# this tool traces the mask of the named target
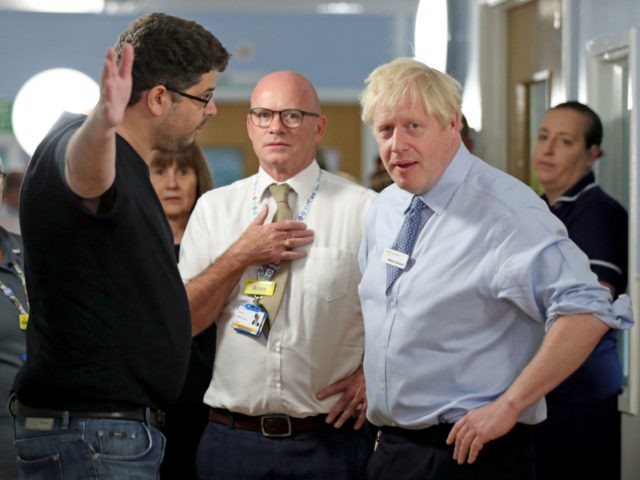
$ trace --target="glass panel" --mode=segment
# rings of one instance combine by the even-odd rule
[[[544,192],[536,178],[533,170],[531,160],[537,136],[538,129],[542,122],[545,111],[549,108],[548,99],[548,80],[546,80],[532,82],[529,86],[528,90],[529,100],[529,116],[528,120],[529,126],[529,143],[530,149],[529,156],[530,160],[529,165],[529,170],[530,186],[540,195]]]
[[[629,191],[630,145],[630,134],[629,130],[630,114],[628,107],[629,83],[629,73],[626,55],[609,62],[603,62],[603,76],[602,80],[609,85],[606,93],[607,101],[599,101],[599,113],[603,122],[604,132],[602,146],[604,154],[596,163],[596,175],[598,183],[606,192],[620,202],[629,213],[630,201]],[[629,383],[629,334],[626,330],[619,334],[618,349],[623,369],[623,384],[626,388]]]
[[[630,136],[630,88],[629,51],[626,35],[619,38],[611,38],[589,44],[590,55],[588,67],[588,103],[601,117],[604,131],[602,146],[604,154],[596,163],[594,169],[598,183],[605,191],[619,202],[630,212],[630,184],[631,168],[630,153],[631,149]],[[627,388],[631,386],[630,377],[635,370],[630,363],[631,342],[630,331],[619,332],[618,350],[623,368],[624,399],[620,405],[623,410],[630,411],[631,405],[628,398],[629,391]],[[633,272],[629,273],[629,285],[633,284]]]
[[[629,211],[629,150],[630,146],[629,137],[629,129],[630,113],[627,107],[627,100],[629,93],[629,86],[628,81],[629,73],[626,58],[620,59],[620,63],[611,64],[610,77],[610,91],[606,93],[609,99],[608,107],[602,106],[599,112],[602,116],[604,132],[603,141],[604,156],[600,158],[596,164],[598,182],[605,191],[617,200]]]

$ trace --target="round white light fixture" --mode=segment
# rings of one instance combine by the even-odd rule
[[[415,44],[415,58],[433,68],[445,72],[447,63],[447,54],[449,38],[447,0],[421,0],[419,3],[416,16],[414,46]]]
[[[40,72],[27,81],[19,91],[14,102],[12,112],[12,127],[17,140],[24,151],[30,156],[49,130],[64,111],[75,113],[88,113],[96,104],[99,98],[99,86],[92,78],[81,72],[66,68],[57,68]]]

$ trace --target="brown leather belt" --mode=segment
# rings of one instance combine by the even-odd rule
[[[294,434],[304,432],[315,430],[322,428],[326,428],[330,425],[325,422],[326,415],[320,415],[302,418],[296,418],[281,414],[270,414],[259,416],[252,416],[231,412],[227,410],[218,408],[210,408],[209,419],[212,422],[239,429],[253,431],[262,433],[265,437],[288,437]]]
[[[71,411],[31,407],[21,403],[17,398],[13,397],[10,402],[9,407],[10,412],[16,417],[52,418],[55,419],[70,418],[117,419],[139,421],[153,426],[160,429],[164,427],[164,412],[146,407],[138,407],[140,408],[124,411],[106,412],[86,411]]]

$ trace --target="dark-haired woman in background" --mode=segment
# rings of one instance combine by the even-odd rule
[[[624,208],[597,185],[592,169],[593,164],[603,154],[600,148],[603,132],[602,124],[597,114],[586,105],[571,100],[547,111],[538,132],[533,154],[533,166],[539,182],[544,188],[543,199],[548,203],[551,210],[567,227],[568,235],[589,257],[591,268],[602,284],[609,288],[614,299],[626,291],[628,275],[628,216]],[[536,452],[536,478],[542,480],[581,478],[620,479],[620,414],[617,407],[617,397],[622,388],[622,370],[617,351],[617,332],[610,330],[601,340],[592,353],[577,371],[547,395],[548,419],[534,428],[534,445]]]

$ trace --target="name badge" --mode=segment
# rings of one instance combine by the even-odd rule
[[[264,280],[250,279],[245,282],[244,292],[246,295],[261,296],[272,296],[274,293],[276,285],[276,282],[272,281]]]
[[[232,325],[235,331],[255,336],[260,336],[265,322],[267,318],[267,314],[265,310],[258,305],[249,303],[247,304],[239,305],[234,315]]]
[[[394,266],[400,269],[404,269],[407,264],[409,259],[409,255],[399,251],[389,248],[385,248],[383,253],[382,260],[384,263],[389,265]]]

